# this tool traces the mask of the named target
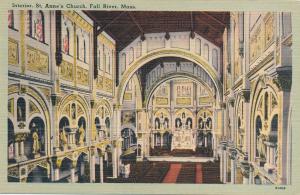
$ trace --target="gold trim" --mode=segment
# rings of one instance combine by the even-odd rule
[[[80,16],[77,12],[69,10],[63,10],[62,12],[64,16],[68,18],[77,25],[81,28],[85,30],[85,31],[92,32],[93,28],[92,25],[87,22],[84,18]]]
[[[11,65],[18,66],[19,64],[19,45],[18,41],[15,40],[11,38],[8,38],[8,64]]]

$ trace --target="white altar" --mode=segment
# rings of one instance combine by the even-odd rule
[[[190,149],[194,151],[196,150],[196,135],[192,129],[188,129],[180,128],[182,129],[177,129],[174,131],[173,132],[172,142],[171,147],[171,151],[175,149]]]

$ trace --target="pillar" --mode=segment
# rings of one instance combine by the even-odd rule
[[[71,183],[75,183],[75,167],[72,167],[71,170]]]
[[[223,150],[223,163],[224,161],[223,168],[223,183],[227,183],[227,162],[228,158],[227,160],[227,154],[226,150]]]
[[[24,155],[24,143],[23,139],[20,143],[20,156],[23,157]]]
[[[15,151],[14,149],[15,155],[14,153],[16,160],[19,156],[19,142],[15,142],[14,145],[14,147]]]
[[[231,184],[235,184],[236,182],[235,178],[236,180],[236,154],[237,154],[235,150],[234,150],[230,152],[232,153],[230,155],[231,164],[230,162],[231,166],[231,172],[230,176],[231,176],[230,180]]]
[[[99,172],[100,179],[100,183],[104,183],[103,167],[103,157],[101,154],[99,157],[99,170],[100,174]]]
[[[54,172],[54,181],[59,181],[60,177],[59,172],[59,168],[57,167],[55,167]]]
[[[90,182],[93,183],[95,182],[95,149],[93,146],[90,151]],[[83,162],[81,165],[82,167]],[[83,172],[81,171],[80,171],[81,173]]]
[[[113,174],[113,178],[117,178],[118,174],[118,170],[116,169],[118,169],[117,156],[117,149],[114,145],[112,153],[112,164]]]

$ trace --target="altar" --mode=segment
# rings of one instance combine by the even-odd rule
[[[175,129],[177,130],[173,131],[173,135],[171,147],[171,151],[175,149],[190,149],[194,151],[196,150],[196,136],[193,130],[189,129]]]

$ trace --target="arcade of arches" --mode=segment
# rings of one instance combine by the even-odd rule
[[[9,10],[8,15],[8,78],[8,182],[86,182],[101,183],[105,182],[170,183],[291,184],[291,149],[290,100],[292,67],[291,52],[292,41],[291,14],[283,12],[145,12],[98,11],[41,11]]]

